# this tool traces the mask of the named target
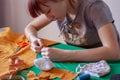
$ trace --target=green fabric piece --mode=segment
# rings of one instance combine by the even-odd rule
[[[99,78],[95,77],[91,77],[91,79],[89,80],[110,80],[111,75],[116,74],[120,74],[120,67],[119,69],[120,65],[120,61],[111,61],[107,63],[110,65],[111,69],[110,74],[104,76]],[[74,72],[75,72],[75,70],[79,63],[80,65],[81,63],[81,66],[86,64],[89,63],[93,63],[91,62],[54,62],[54,66],[57,68],[64,69]],[[82,50],[85,48],[82,48],[70,45],[64,44],[60,44],[62,43],[51,46],[49,47],[53,47],[67,50]],[[22,75],[22,76],[26,77],[28,71],[32,71],[36,73],[36,75],[39,75],[41,71],[40,69],[39,69],[35,66],[32,67],[28,69],[23,70],[18,72],[18,75]],[[39,54],[38,53],[37,58],[40,58],[42,56]],[[59,79],[53,79],[56,80],[61,80]]]

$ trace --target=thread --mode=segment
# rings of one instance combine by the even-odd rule
[[[77,78],[77,80],[90,80],[90,75],[88,74],[79,74]]]

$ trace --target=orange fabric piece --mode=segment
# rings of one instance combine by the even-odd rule
[[[58,42],[54,41],[41,38],[40,38],[42,41],[45,47],[46,46],[52,46],[50,45],[58,44]]]
[[[15,58],[15,56],[19,58],[21,60],[23,60],[26,65],[23,66],[25,67],[20,68],[20,70],[28,68],[32,66],[33,66],[33,61],[36,57],[36,53],[33,52],[30,48],[30,44],[26,37],[24,36],[26,35],[21,34],[17,34],[13,33],[13,32],[10,27],[6,27],[4,28],[0,28],[0,76],[2,76],[8,73],[9,73],[9,58],[14,56]],[[14,53],[14,52],[18,46],[18,45],[15,44],[20,41],[24,41],[28,42],[28,45],[22,48],[15,54]],[[43,39],[44,44],[49,46],[50,45],[56,44],[58,42],[51,41]],[[51,42],[53,43],[50,43]],[[29,66],[26,66],[27,65]]]
[[[0,80],[22,80],[25,79],[21,76],[16,75],[12,75],[11,79],[10,76],[10,74],[6,74],[8,75],[5,75],[1,77],[0,76]]]
[[[18,57],[12,57],[10,58],[9,59],[9,71],[13,70],[13,73],[18,71],[24,68],[25,67],[29,66],[23,62],[25,61],[19,59]],[[12,74],[12,73],[11,72],[11,74]]]
[[[39,80],[39,77],[36,76],[34,72],[30,71],[27,75],[28,78],[26,79],[31,80]]]
[[[16,73],[18,73],[16,72],[24,68],[25,67],[29,66],[25,64],[23,60],[21,60],[17,57],[12,57],[10,58],[9,59],[9,73],[6,74],[0,77],[1,80],[6,80],[10,79],[10,80],[15,78],[16,77],[17,77]],[[22,80],[21,78],[20,80]]]
[[[78,75],[75,73],[71,72],[67,70],[60,69],[56,68],[54,68],[49,71],[42,71],[40,74],[40,78],[43,78],[48,76],[49,74],[49,79],[60,78],[63,80],[72,80]]]
[[[30,71],[27,75],[27,80],[49,80],[49,77],[48,79],[49,75],[48,77],[44,78],[39,78],[39,76],[36,76],[34,72],[32,71]]]
[[[55,78],[60,78],[62,80],[73,80],[78,74],[71,72],[67,70],[60,69],[56,68],[51,69],[53,70],[47,71],[42,71],[39,76],[37,76],[32,72],[29,72],[27,78],[28,76],[28,80],[34,80],[32,79],[40,80],[51,80]],[[35,78],[37,77],[37,79]]]

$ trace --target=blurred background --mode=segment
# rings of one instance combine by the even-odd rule
[[[20,33],[24,34],[24,29],[27,24],[34,19],[29,15],[29,13],[27,9],[27,1],[29,0],[0,0],[0,27],[6,27],[8,26],[12,28],[15,33]],[[59,31],[57,27],[56,22],[52,22],[52,23],[47,26],[47,27],[42,29],[42,30],[38,32],[39,34],[38,36],[48,39],[57,41],[65,43],[64,42],[62,39],[63,38],[58,37],[59,33]],[[120,7],[119,9],[120,5],[120,0],[103,0],[107,3],[111,10],[113,17],[115,21],[115,24],[119,32],[120,35]]]

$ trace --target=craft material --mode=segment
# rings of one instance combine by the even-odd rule
[[[16,43],[17,45],[17,47],[14,53],[15,54],[16,53],[22,48],[28,45],[28,42],[22,41],[20,41]]]
[[[13,75],[12,78],[9,78],[10,75],[6,75],[1,77],[0,76],[0,80],[24,80],[26,79],[22,76],[18,75]]]
[[[30,71],[27,76],[28,80],[55,80],[53,79],[58,80],[54,78],[59,78],[59,80],[74,80],[78,74],[67,70],[56,68],[52,68],[51,70],[47,71],[41,71],[39,75],[37,77],[34,72]]]
[[[111,80],[120,80],[120,74],[115,74],[111,76],[110,79]]]
[[[85,65],[82,67],[81,68],[80,63],[76,68],[76,72],[79,73],[86,74],[84,73],[89,74],[92,76],[100,77],[105,75],[109,73],[111,68],[110,67],[105,60],[100,60],[102,61],[91,63],[89,63]]]
[[[80,74],[77,76],[77,80],[90,80],[90,74]]]
[[[35,67],[36,65],[39,69],[47,71],[52,69],[53,67],[54,66],[52,61],[48,58],[42,57],[44,58],[39,58],[34,60]]]

